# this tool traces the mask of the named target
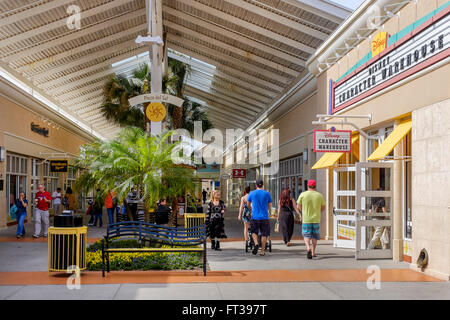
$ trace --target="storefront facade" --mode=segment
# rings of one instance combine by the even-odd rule
[[[247,152],[246,163],[258,163],[253,165],[247,164],[227,164],[227,157],[224,157],[224,164],[221,170],[221,179],[226,178],[222,184],[222,193],[227,194],[228,206],[237,207],[242,196],[245,186],[250,186],[251,190],[255,189],[256,179],[261,178],[264,182],[264,189],[270,192],[273,200],[272,214],[276,214],[279,197],[284,188],[288,188],[291,192],[291,196],[297,199],[300,193],[306,189],[308,179],[317,179],[317,190],[325,195],[326,179],[326,173],[311,169],[316,161],[316,155],[313,151],[313,133],[314,127],[311,122],[315,120],[316,113],[326,113],[326,107],[318,102],[317,88],[318,84],[317,79],[311,76],[305,76],[292,86],[289,94],[267,115],[262,124],[256,127],[256,131],[267,129],[267,137],[274,137],[276,129],[278,133],[278,170],[275,174],[271,169],[276,167],[274,162],[263,164],[258,155],[259,146],[255,147],[251,142],[247,142],[244,147]],[[232,169],[246,169],[246,179],[232,179]],[[268,138],[267,145],[267,154],[272,157],[272,141]],[[325,238],[327,230],[323,228],[319,231],[321,238]],[[242,149],[236,148],[235,153],[240,154]],[[322,221],[325,225],[325,216]]]
[[[0,164],[0,178],[3,187],[0,191],[0,228],[16,223],[15,218],[9,214],[9,207],[18,196],[20,192],[25,192],[30,204],[37,190],[39,182],[44,184],[47,191],[52,193],[58,186],[64,190],[73,183],[76,178],[74,169],[71,165],[74,158],[78,155],[80,146],[94,140],[92,136],[57,114],[49,108],[3,79],[0,79],[0,145],[2,149],[2,158]],[[54,173],[50,171],[49,159],[60,158],[67,158],[69,162],[69,173]],[[28,220],[31,219],[32,206],[28,210]],[[82,209],[84,204],[80,196],[80,203]]]
[[[396,14],[332,65],[320,64],[328,58],[327,49],[344,43],[346,39],[335,36],[308,61],[310,71],[316,74],[319,83],[326,84],[317,86],[318,99],[328,107],[329,123],[343,121],[343,116],[348,116],[342,129],[354,131],[353,152],[349,154],[320,154],[313,168],[326,174],[327,227],[327,239],[334,239],[335,246],[360,248],[361,256],[390,257],[396,261],[407,261],[413,269],[421,250],[426,249],[430,260],[424,271],[434,276],[448,280],[450,275],[450,220],[449,169],[448,162],[450,139],[450,75],[449,54],[450,1],[421,1],[408,3]],[[382,197],[388,212],[383,222],[366,222],[373,219],[368,215],[375,200]],[[370,243],[376,230],[376,226],[383,226],[388,230],[387,239],[389,243],[385,250],[381,238],[378,243]],[[327,129],[334,127],[341,129],[340,125],[328,124]],[[374,250],[368,250],[371,245],[375,246]]]

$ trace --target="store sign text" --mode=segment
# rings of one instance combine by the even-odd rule
[[[38,125],[39,124],[34,124],[32,121],[31,126],[31,131],[32,131],[41,135],[48,138],[49,130],[45,128]]]
[[[352,131],[345,130],[332,132],[327,130],[314,130],[314,152],[351,152],[352,144]]]
[[[373,58],[367,63],[337,83],[333,84],[332,107],[332,113],[336,112],[349,106],[381,90],[386,88],[407,77],[449,56],[449,45],[450,35],[448,31],[450,28],[450,16],[447,12],[443,17],[433,24],[432,20],[426,23],[422,30],[413,31],[412,35],[408,35]]]
[[[63,172],[67,173],[68,171],[68,160],[62,159],[64,160],[59,160],[51,159],[53,160],[49,160],[50,170],[50,172],[55,173]]]

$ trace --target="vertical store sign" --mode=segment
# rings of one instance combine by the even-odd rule
[[[372,54],[376,54],[367,62],[345,77],[332,85],[330,106],[332,114],[344,109],[378,92],[450,56],[450,32],[450,6],[449,6],[393,44],[387,48],[388,35],[384,33],[377,34],[372,43]]]

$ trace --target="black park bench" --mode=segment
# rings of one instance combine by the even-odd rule
[[[105,277],[105,264],[107,272],[110,272],[109,254],[123,252],[129,253],[134,252],[202,252],[203,262],[203,272],[206,277],[206,232],[205,225],[201,225],[188,228],[177,228],[153,224],[140,221],[126,221],[107,225],[107,233],[102,240],[101,244],[102,250],[102,276]],[[140,247],[132,248],[109,248],[110,240],[124,238],[127,240],[137,240]],[[157,242],[172,246],[169,248],[156,248],[142,247],[147,242]],[[173,247],[177,245],[181,247]],[[197,246],[195,247],[187,247],[189,246]]]

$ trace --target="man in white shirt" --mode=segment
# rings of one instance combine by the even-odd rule
[[[61,198],[62,200],[61,188],[57,188],[57,190],[53,192],[52,196],[53,202],[54,214],[57,215],[61,214]]]

